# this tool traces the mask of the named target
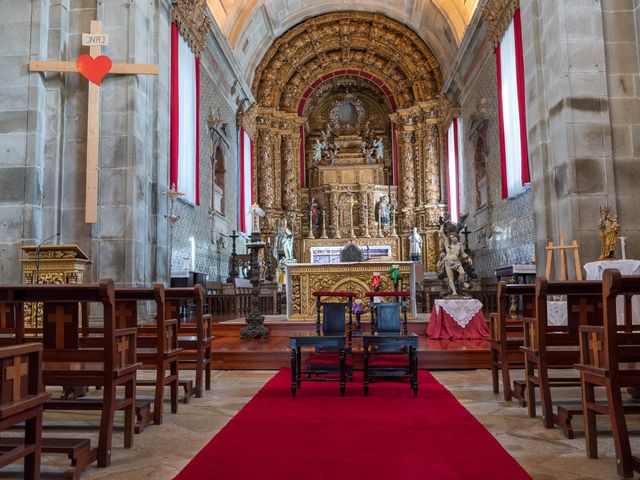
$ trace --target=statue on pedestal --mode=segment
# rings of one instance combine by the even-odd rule
[[[618,217],[612,210],[610,207],[600,208],[600,218],[599,227],[601,231],[602,245],[598,260],[602,260],[614,258],[614,252],[618,245],[618,235],[620,228]]]
[[[465,290],[469,289],[469,285],[465,280],[466,274],[462,262],[472,263],[471,259],[464,250],[463,245],[461,244],[457,233],[450,233],[448,239],[444,232],[444,223],[441,219],[441,224],[439,232],[439,237],[443,244],[443,251],[438,265],[438,269],[441,273],[445,273],[447,277],[450,290],[453,297],[458,297],[459,293],[455,283],[457,283]],[[455,276],[456,271],[458,275],[457,282]]]
[[[373,141],[373,147],[375,150],[375,154],[376,158],[379,163],[383,163],[384,159],[384,148],[383,141],[382,137],[379,137],[379,138]]]
[[[286,218],[282,217],[276,227],[276,235],[273,247],[273,254],[277,261],[278,260],[283,257],[287,259],[293,259],[293,232],[288,227]]]
[[[378,207],[378,221],[380,225],[385,226],[390,225],[390,206],[388,198],[385,194],[379,202]]]
[[[318,166],[321,162],[322,158],[322,154],[325,148],[326,148],[326,144],[318,139],[316,139],[316,142],[314,146],[314,150],[313,161],[315,166]]]
[[[409,261],[419,262],[421,261],[422,247],[423,241],[421,236],[418,232],[417,227],[413,227],[412,232],[409,236]]]

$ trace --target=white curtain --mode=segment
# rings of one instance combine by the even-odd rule
[[[195,56],[180,34],[179,39],[178,56],[179,114],[178,169],[178,190],[184,194],[182,198],[192,203],[196,204],[196,130],[197,126],[196,119],[196,81]]]
[[[465,171],[466,165],[464,153],[464,134],[462,117],[458,117],[453,121],[457,123],[458,135],[457,155],[458,173],[458,211],[462,213],[467,212],[467,200],[463,192],[465,191],[464,187],[465,181]]]
[[[502,103],[504,135],[506,174],[508,197],[514,197],[526,190],[522,183],[522,160],[520,119],[518,101],[518,86],[516,70],[516,50],[514,22],[512,21],[508,29],[505,33],[500,44],[501,73]]]
[[[449,207],[450,221],[454,223],[458,223],[458,198],[457,167],[457,148],[455,136],[455,120],[448,129],[447,138],[447,180]]]

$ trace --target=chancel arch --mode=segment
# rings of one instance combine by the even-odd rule
[[[438,220],[443,211],[440,170],[443,141],[441,124],[448,107],[437,97],[443,83],[438,61],[421,37],[403,24],[377,13],[337,12],[309,19],[292,28],[275,41],[257,67],[252,88],[256,103],[241,117],[246,130],[252,133],[256,145],[255,172],[255,198],[267,214],[263,232],[273,236],[276,219],[285,216],[293,222],[297,235],[296,248],[299,258],[306,257],[304,237],[327,235],[332,238],[399,236],[398,255],[403,257],[410,228],[416,225],[426,236],[435,236]],[[380,222],[379,205],[386,202],[398,227],[397,231],[388,223]],[[309,205],[314,201],[319,204],[324,225],[309,219]],[[425,258],[432,263],[436,261],[434,252],[425,252]]]

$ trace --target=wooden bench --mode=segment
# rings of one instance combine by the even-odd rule
[[[115,319],[115,294],[112,280],[102,280],[96,285],[34,285],[0,286],[0,302],[43,302],[42,328],[35,330],[44,345],[43,356],[42,378],[45,386],[60,386],[66,388],[94,386],[102,390],[102,402],[93,402],[101,412],[97,455],[98,467],[105,467],[110,464],[114,419],[116,411],[122,410],[124,414],[124,448],[131,448],[133,441],[135,405],[136,373],[140,365],[135,359],[136,328],[118,328]],[[84,310],[81,305],[88,303],[101,303],[103,311],[102,327],[81,341],[79,320]],[[116,389],[120,386],[124,388],[122,397],[116,396]],[[69,402],[68,409],[78,409],[77,402]]]
[[[19,304],[12,302],[0,302],[0,346],[16,345],[19,344],[24,343],[24,333],[25,335],[23,310]]]
[[[490,316],[490,329],[491,333],[490,346],[493,392],[499,394],[499,372],[502,373],[504,400],[511,401],[514,395],[511,387],[510,370],[514,365],[523,366],[524,358],[520,347],[524,346],[523,331],[523,317],[533,317],[534,312],[535,285],[507,284],[501,280],[497,287],[497,296],[498,312]],[[509,313],[509,299],[514,296],[522,298],[522,316],[514,316]],[[519,389],[517,397],[522,406],[524,400],[523,391]]]
[[[41,373],[42,361],[42,345],[38,343],[30,343],[19,345],[7,346],[0,348],[0,432],[23,422],[25,422],[24,439],[17,439],[17,443],[0,450],[0,469],[20,459],[24,459],[24,473],[23,478],[32,480],[40,478],[40,463],[42,439],[42,419],[44,403],[51,397],[44,390]]]
[[[522,348],[525,355],[525,369],[526,391],[528,412],[530,417],[536,417],[535,388],[539,387],[543,417],[543,425],[547,428],[554,428],[553,404],[551,394],[551,387],[580,387],[579,377],[575,376],[565,377],[550,377],[549,369],[573,369],[574,364],[580,360],[578,328],[582,325],[596,325],[602,323],[601,281],[569,281],[549,282],[543,278],[537,278],[535,288],[536,318],[524,318],[524,344]],[[547,316],[547,302],[550,295],[563,295],[567,297],[567,326],[554,326],[549,324]]]
[[[192,394],[199,398],[203,396],[203,390],[211,390],[211,362],[213,337],[212,332],[212,318],[210,314],[204,315],[204,290],[200,285],[196,285],[192,288],[171,288],[165,290],[166,316],[173,316],[181,300],[188,299],[195,305],[193,318],[179,319],[178,326],[178,344],[182,349],[179,358],[179,362],[195,367],[195,389],[191,388],[191,381],[183,381],[181,385],[185,391],[184,400],[186,404]]]
[[[611,420],[611,429],[615,448],[617,472],[622,478],[633,478],[634,472],[640,472],[640,458],[632,455],[625,413],[637,412],[637,406],[625,409],[622,399],[621,388],[640,388],[640,333],[630,328],[631,318],[625,317],[625,326],[617,326],[617,310],[616,302],[618,295],[640,294],[640,277],[622,277],[618,270],[605,270],[603,275],[602,294],[604,305],[604,318],[602,326],[581,326],[579,330],[581,358],[574,367],[580,372],[582,386],[586,449],[589,458],[598,458],[596,418],[597,414],[608,415]],[[606,405],[595,401],[595,387],[604,387],[607,394]]]
[[[153,422],[157,425],[162,424],[164,399],[164,392],[166,387],[170,387],[171,412],[175,414],[178,410],[178,392],[179,380],[178,361],[181,350],[178,346],[178,321],[176,317],[168,318],[165,314],[165,287],[161,284],[156,284],[151,288],[115,288],[116,312],[116,323],[121,328],[135,328],[137,332],[136,357],[138,361],[142,363],[142,368],[156,370],[156,380],[137,380],[138,385],[155,387],[153,414]],[[155,323],[140,323],[138,315],[138,302],[155,302],[156,314]],[[136,430],[140,433],[144,428],[144,424],[139,423],[145,420],[141,406],[137,409],[138,424]]]

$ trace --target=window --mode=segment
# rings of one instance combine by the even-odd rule
[[[224,215],[225,209],[225,174],[226,176],[225,162],[222,150],[220,146],[218,146],[215,152],[213,162],[213,172],[212,185],[213,189],[212,193],[213,209],[218,212]]]
[[[524,69],[521,25],[520,20],[520,11],[517,10],[509,27],[503,36],[496,50],[500,142],[502,175],[502,198],[514,197],[525,191],[525,185],[530,182],[526,128]]]
[[[180,34],[176,25],[172,23],[171,78],[171,127],[170,182],[171,186],[175,185],[179,191],[183,193],[185,200],[199,205],[199,140],[198,129],[200,82],[200,68],[199,61]]]
[[[460,214],[459,197],[459,154],[460,150],[459,145],[459,118],[455,118],[448,130],[447,135],[447,182],[449,218],[452,223],[458,223]]]
[[[238,130],[238,148],[239,156],[238,176],[239,180],[238,217],[238,226],[240,231],[244,233],[251,233],[252,221],[251,207],[253,203],[253,179],[252,175],[253,169],[253,143],[251,139],[244,129],[241,126]]]

